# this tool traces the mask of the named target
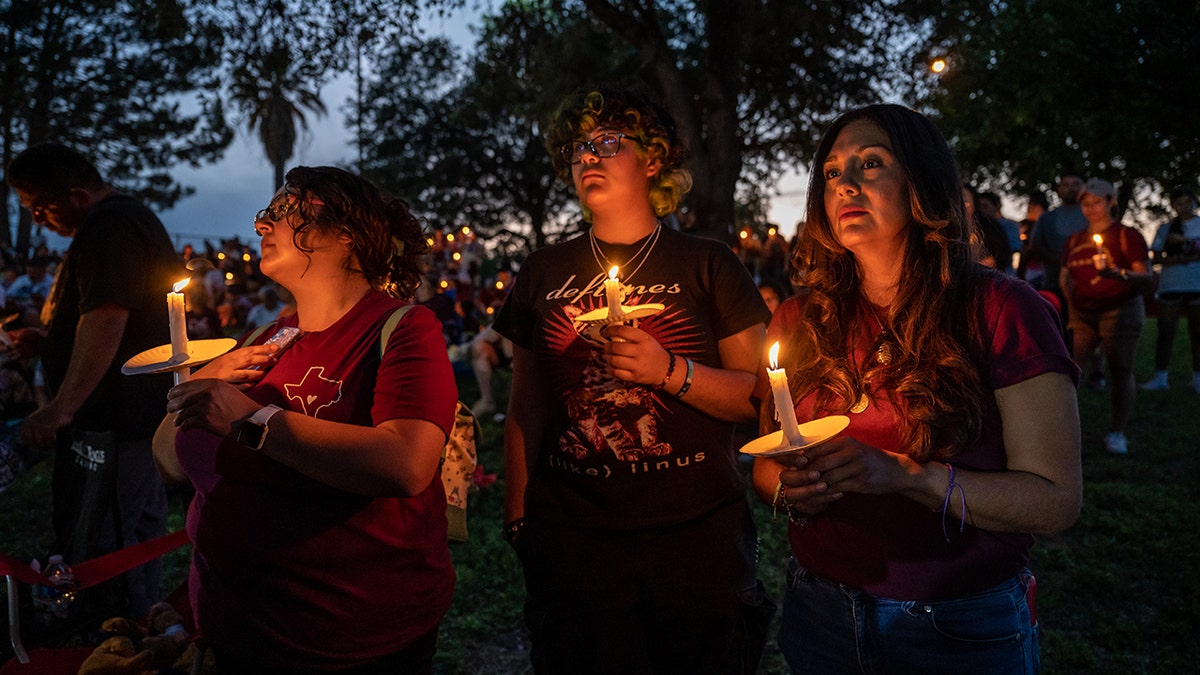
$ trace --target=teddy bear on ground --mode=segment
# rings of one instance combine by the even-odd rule
[[[196,652],[191,636],[184,627],[184,619],[169,603],[155,604],[151,609],[145,626],[122,617],[108,619],[101,626],[103,632],[110,636],[96,648],[80,668],[79,675],[163,675],[196,672],[192,667]]]

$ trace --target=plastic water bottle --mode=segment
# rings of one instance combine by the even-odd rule
[[[75,597],[76,579],[71,569],[63,560],[62,555],[51,555],[44,573],[47,583],[32,586],[32,597],[34,606],[40,613],[47,614],[60,619],[66,618],[69,613],[70,606]]]

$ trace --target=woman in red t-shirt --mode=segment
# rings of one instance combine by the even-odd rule
[[[1104,440],[1105,449],[1114,454],[1127,454],[1127,442],[1124,431],[1133,408],[1136,390],[1133,368],[1135,355],[1145,316],[1143,289],[1154,279],[1149,267],[1149,253],[1145,238],[1135,229],[1123,225],[1114,218],[1116,199],[1113,184],[1094,177],[1084,185],[1079,201],[1089,227],[1070,236],[1065,244],[1060,280],[1068,305],[1068,323],[1073,339],[1072,351],[1077,364],[1086,364],[1098,346],[1102,348],[1108,366],[1111,385],[1112,421]]]
[[[878,672],[1037,672],[1037,630],[1027,596],[1033,589],[1026,565],[1033,534],[1058,534],[1075,522],[1081,503],[1080,438],[1075,392],[1078,370],[1068,356],[1052,310],[1027,284],[979,265],[952,155],[940,132],[924,116],[900,106],[882,105],[855,110],[838,118],[822,137],[813,166],[807,220],[795,259],[807,289],[778,308],[766,342],[779,341],[798,420],[836,414],[848,416],[848,429],[833,440],[774,458],[756,457],[753,481],[760,498],[789,516],[790,566],[778,644],[796,672],[857,672],[866,665]],[[773,405],[763,406],[764,431],[773,428]],[[765,401],[773,399],[763,377],[757,391]]]
[[[340,169],[296,167],[268,207],[255,216],[255,230],[262,238],[262,272],[295,295],[296,313],[277,322],[248,345],[219,358],[170,391],[167,406],[179,431],[173,444],[156,445],[156,457],[165,474],[190,481],[197,490],[186,519],[194,546],[190,592],[197,624],[223,672],[431,673],[437,628],[450,604],[454,580],[447,544],[446,503],[437,465],[453,421],[457,392],[438,322],[423,306],[407,312],[381,349],[382,327],[417,286],[426,237],[403,201],[385,199],[370,182]],[[284,351],[270,341],[274,334],[298,330],[300,336]]]

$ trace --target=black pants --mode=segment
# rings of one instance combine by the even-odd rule
[[[691,522],[668,527],[630,531],[603,531],[545,524],[530,516],[517,548],[524,567],[527,592],[526,617],[532,636],[532,658],[535,671],[546,675],[600,673],[629,675],[673,672],[735,674],[743,672],[761,655],[761,643],[747,627],[749,617],[766,614],[767,621],[775,609],[756,586],[755,546],[757,541],[748,503],[742,498]]]

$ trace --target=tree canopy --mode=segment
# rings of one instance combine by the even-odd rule
[[[605,52],[608,37],[585,21],[554,10],[544,3],[510,3],[484,21],[475,50],[464,63],[445,39],[395,45],[379,64],[380,75],[368,85],[368,104],[359,122],[365,137],[373,139],[367,154],[367,173],[379,183],[414,200],[420,209],[433,213],[438,227],[472,226],[498,246],[513,253],[538,247],[575,222],[561,214],[578,215],[568,188],[554,178],[542,135],[542,126],[562,98],[578,84],[556,74],[561,70],[576,72],[586,67],[609,74],[631,71],[632,52]]]
[[[1196,186],[1200,171],[1200,127],[1195,122],[1195,111],[1200,108],[1200,88],[1194,86],[1200,54],[1200,4],[1186,0],[1163,2],[1156,0],[1036,0],[1029,2],[974,2],[963,9],[961,28],[942,42],[950,65],[929,100],[967,173],[998,188],[1017,191],[1048,186],[1063,169],[1108,179],[1118,185],[1122,202],[1142,200],[1142,207],[1176,185]]]
[[[197,164],[217,158],[232,138],[212,90],[222,37],[221,31],[199,19],[185,1],[46,0],[38,2],[4,3],[0,11],[0,149],[5,165],[20,149],[39,142],[57,140],[84,149],[111,182],[158,205],[170,205],[191,191],[171,178],[169,168],[181,162]],[[5,227],[0,237],[8,245],[10,216],[7,185],[0,187]],[[18,249],[24,250],[29,239],[29,216],[23,213],[18,230]]]
[[[539,132],[560,97],[575,89],[605,82],[645,88],[673,112],[690,150],[694,187],[688,201],[698,233],[731,241],[737,203],[761,205],[781,173],[808,160],[822,126],[841,110],[877,99],[895,56],[894,50],[870,47],[898,36],[909,20],[887,0],[847,4],[814,0],[716,3],[679,0],[612,2],[601,0],[526,0],[507,3],[487,19],[470,66],[465,71],[420,72],[412,88],[402,70],[424,68],[422,58],[391,51],[377,66],[380,76],[361,122],[376,143],[372,170],[385,168],[397,185],[409,186],[444,215],[450,199],[457,199],[454,217],[492,224],[509,217],[532,228],[530,245],[546,243],[545,226],[563,212],[563,196],[545,182],[551,173]],[[457,161],[456,173],[436,168],[443,161]]]

